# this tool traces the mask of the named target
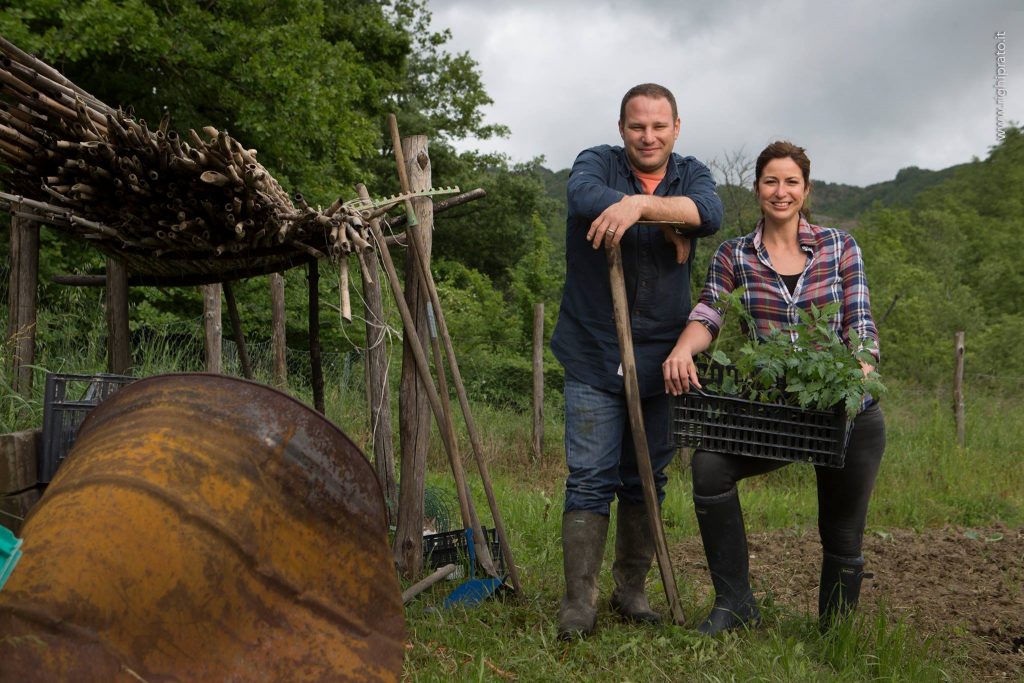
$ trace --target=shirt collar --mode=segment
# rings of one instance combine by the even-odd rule
[[[618,152],[619,174],[623,177],[628,179],[634,177],[634,172],[630,165],[624,148],[617,147]],[[674,151],[670,156],[663,181],[667,186],[680,177],[676,161],[676,155]]]
[[[799,220],[798,231],[798,242],[803,249],[812,251],[817,244],[812,227],[806,219],[801,215]],[[758,221],[753,234],[753,245],[756,250],[760,251],[762,248],[762,242],[764,226],[764,219],[763,217]]]

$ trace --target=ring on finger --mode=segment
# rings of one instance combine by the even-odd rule
[[[617,228],[613,228],[615,227],[608,229],[607,232],[610,236],[614,236],[616,234]]]

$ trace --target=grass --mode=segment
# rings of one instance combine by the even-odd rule
[[[500,407],[476,405],[473,412],[524,586],[523,601],[490,601],[474,610],[432,611],[450,583],[417,599],[407,609],[408,638],[404,676],[409,681],[517,680],[540,681],[763,680],[767,681],[960,680],[966,678],[963,657],[925,637],[883,611],[876,617],[858,617],[827,638],[820,636],[810,615],[781,609],[768,598],[762,628],[711,641],[678,627],[643,628],[619,624],[606,609],[612,544],[608,544],[602,583],[603,604],[598,634],[584,642],[566,644],[555,641],[557,603],[562,589],[560,527],[564,480],[560,405],[555,401],[546,411],[544,452],[538,461],[531,456],[530,414]],[[940,394],[890,380],[890,394],[883,403],[888,425],[888,445],[869,514],[869,527],[881,529],[893,527],[980,526],[1000,522],[1016,528],[1024,522],[1024,400],[1013,397],[968,394],[967,446],[956,447],[948,391]],[[813,529],[817,522],[814,478],[810,467],[792,466],[740,484],[749,530]],[[42,349],[31,399],[14,397],[1,376],[0,431],[40,424],[44,368],[65,372],[97,372],[105,364],[99,344]],[[327,415],[367,452],[371,450],[361,371],[348,367],[327,376]],[[680,460],[672,465],[664,515],[669,545],[696,534],[688,470]],[[137,352],[140,376],[196,367],[197,350],[158,336]],[[455,492],[436,429],[428,459],[428,484]],[[707,586],[678,585],[689,624],[703,616]],[[467,464],[479,509],[485,500],[473,466]],[[667,612],[657,580],[650,590],[657,607]],[[460,449],[469,464],[470,445],[460,422]],[[292,386],[289,391],[309,404],[310,392],[307,386]]]

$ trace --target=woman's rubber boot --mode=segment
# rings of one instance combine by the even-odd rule
[[[585,511],[571,511],[563,514],[562,529],[563,562],[566,591],[560,605],[558,635],[559,640],[569,640],[586,637],[593,632],[596,624],[596,607],[598,595],[598,577],[602,562],[609,521],[607,516]]]
[[[865,562],[863,557],[846,557],[823,553],[819,594],[819,625],[822,631],[826,631],[854,610],[858,602],[864,573],[863,569]]]
[[[700,633],[712,636],[727,630],[756,626],[760,621],[760,614],[749,584],[749,566],[747,542],[737,488],[718,496],[708,497],[694,496],[695,509],[704,548],[716,596],[713,609],[708,616],[697,628]]]
[[[615,586],[611,599],[611,608],[625,620],[637,623],[660,624],[661,616],[651,608],[645,590],[645,583],[655,552],[655,544],[645,505],[620,502],[618,506],[615,545],[616,555],[612,570]]]

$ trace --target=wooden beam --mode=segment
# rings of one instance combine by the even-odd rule
[[[11,215],[11,306],[8,329],[8,342],[12,352],[12,387],[15,392],[25,397],[31,397],[36,331],[38,266],[39,262],[39,224]]]
[[[308,329],[311,377],[314,406],[316,410],[323,414],[325,412],[324,383],[319,332],[320,325],[319,316],[319,261],[315,260],[308,263]]]
[[[127,271],[123,263],[117,259],[106,258],[106,316],[108,332],[107,347],[107,371],[116,374],[129,374],[131,367],[130,331],[129,326],[129,291]]]
[[[222,372],[222,321],[221,284],[202,285],[204,309],[205,366],[207,372],[219,374]]]
[[[273,359],[273,383],[279,387],[283,387],[287,382],[286,348],[285,289],[284,276],[280,273],[274,273],[270,275],[271,311],[272,315],[271,324],[271,335]]]

